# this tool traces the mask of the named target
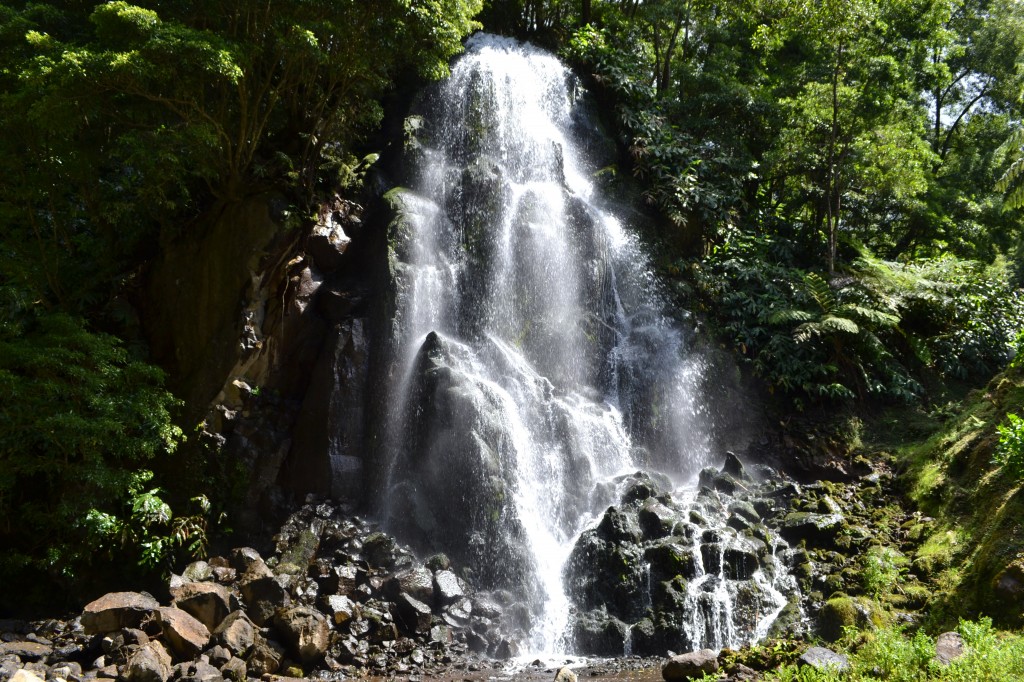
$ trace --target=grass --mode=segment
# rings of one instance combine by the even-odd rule
[[[848,632],[846,650],[850,664],[850,671],[818,670],[794,663],[784,665],[768,674],[765,679],[775,682],[854,682],[884,679],[891,682],[919,682],[932,681],[965,682],[1000,682],[1024,679],[1024,636],[994,630],[990,618],[977,621],[961,621],[957,629],[966,644],[965,654],[947,666],[942,666],[935,658],[935,639],[919,630],[911,636],[897,627],[882,628],[872,632]]]

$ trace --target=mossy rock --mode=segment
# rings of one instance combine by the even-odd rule
[[[885,626],[890,618],[877,602],[863,597],[851,597],[843,595],[834,597],[826,602],[820,611],[817,618],[819,634],[827,641],[834,642],[841,638],[845,627],[854,627],[860,629]]]

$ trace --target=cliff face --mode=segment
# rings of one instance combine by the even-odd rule
[[[199,427],[190,447],[203,450],[203,458],[215,457],[245,480],[237,514],[240,527],[256,531],[262,518],[277,516],[291,499],[312,492],[357,504],[362,486],[364,428],[371,357],[373,280],[378,246],[360,205],[338,197],[322,207],[316,225],[286,228],[275,197],[260,196],[216,210],[201,228],[167,246],[149,276],[143,317],[155,360],[169,372],[171,387],[185,402],[183,423]]]

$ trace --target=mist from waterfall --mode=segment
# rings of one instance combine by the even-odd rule
[[[682,483],[710,463],[710,426],[700,399],[702,360],[688,352],[685,331],[668,314],[650,265],[637,240],[595,190],[593,160],[586,155],[591,125],[579,105],[582,90],[576,78],[551,53],[505,38],[478,33],[453,67],[451,77],[428,92],[407,153],[416,167],[411,189],[391,193],[399,217],[392,227],[390,264],[395,295],[393,354],[382,515],[390,528],[430,551],[444,551],[468,565],[478,585],[521,590],[529,610],[524,647],[538,654],[566,652],[569,605],[562,570],[576,539],[616,497],[612,478],[639,469],[657,470]]]

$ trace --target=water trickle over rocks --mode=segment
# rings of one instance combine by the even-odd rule
[[[712,425],[701,397],[704,367],[699,355],[690,351],[687,328],[671,316],[643,249],[594,187],[595,157],[605,148],[583,87],[553,55],[510,39],[480,34],[470,40],[449,79],[426,91],[405,127],[408,188],[395,188],[385,196],[395,214],[389,229],[389,270],[393,296],[386,424],[380,439],[379,510],[386,527],[424,554],[444,551],[478,587],[508,592],[521,610],[512,638],[527,651],[539,653],[657,651],[667,643],[722,647],[757,639],[786,601],[777,586],[782,570],[771,560],[779,541],[758,531],[758,514],[743,495],[738,471],[716,472],[712,488],[680,497],[671,491],[713,462]]]

